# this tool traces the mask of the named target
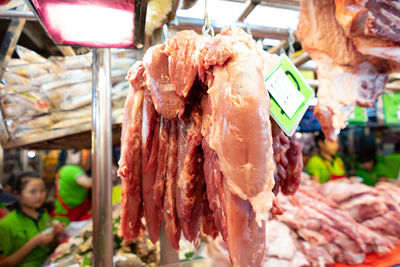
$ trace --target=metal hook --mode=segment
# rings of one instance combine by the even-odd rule
[[[202,28],[202,34],[206,36],[209,36],[214,37],[214,30],[212,26],[210,25],[210,21],[208,13],[208,2],[209,1],[205,0],[205,9],[204,24]]]

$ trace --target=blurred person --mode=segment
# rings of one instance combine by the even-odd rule
[[[2,184],[0,182],[0,219],[4,218],[9,212],[8,211],[7,206],[15,203],[18,199],[17,197],[13,195],[8,193],[4,188]]]
[[[337,155],[339,145],[337,141],[331,141],[327,140],[322,132],[318,132],[315,136],[315,142],[318,149],[318,153],[309,159],[306,165],[306,172],[310,175],[313,180],[322,184],[332,180],[338,179],[346,177],[346,173],[342,159]]]
[[[387,180],[387,169],[385,166],[383,157],[376,157],[374,151],[364,151],[359,153],[357,157],[356,168],[356,176],[363,178],[363,183],[370,186],[373,186],[380,181],[384,181]]]
[[[384,160],[385,162],[386,169],[388,178],[396,179],[400,178],[399,176],[400,172],[400,142],[397,142],[395,145],[394,149],[394,153],[386,156]]]
[[[51,243],[56,241],[57,236],[63,229],[62,224],[50,221],[50,216],[41,209],[46,197],[46,192],[44,180],[38,173],[26,172],[17,177],[15,185],[14,192],[18,197],[18,201],[13,211],[0,221],[0,266],[5,267],[11,266],[32,267],[39,267],[43,264],[51,252]]]
[[[56,194],[54,215],[54,219],[58,220],[67,225],[71,222],[82,221],[90,218],[91,208],[90,190],[92,186],[92,179],[86,174],[90,169],[90,158],[86,152],[82,155],[82,151],[68,150],[61,155],[60,164],[61,166],[57,172],[56,177],[57,180],[56,185]]]

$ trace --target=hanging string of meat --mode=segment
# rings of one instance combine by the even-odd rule
[[[317,71],[319,83],[318,94],[318,103],[315,109],[315,113],[326,136],[331,140],[335,139],[334,129],[341,129],[345,127],[347,120],[353,112],[356,105],[363,107],[372,106],[379,95],[383,93],[389,73],[400,68],[400,42],[399,14],[400,4],[396,1],[372,0],[367,1],[353,0],[300,0],[301,8],[297,32],[297,36],[301,42],[303,47],[317,64]]]
[[[121,144],[122,153],[119,173],[123,181],[123,194],[120,233],[128,240],[141,235],[141,217],[144,215],[152,243],[159,239],[162,218],[164,218],[167,236],[173,248],[178,249],[181,232],[187,240],[196,243],[201,230],[214,238],[220,233],[228,247],[233,266],[261,266],[267,248],[265,228],[269,215],[280,208],[274,199],[280,188],[284,194],[294,194],[299,184],[302,164],[301,147],[295,137],[289,137],[274,126],[271,131],[271,122],[269,114],[270,100],[264,81],[265,73],[276,65],[278,58],[256,48],[255,41],[241,29],[227,28],[213,39],[198,35],[193,31],[181,31],[164,44],[153,46],[147,50],[142,63],[138,61],[127,76],[132,85],[130,94],[126,101]],[[279,132],[279,143],[274,132]]]

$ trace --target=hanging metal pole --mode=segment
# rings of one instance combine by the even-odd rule
[[[111,102],[111,57],[109,48],[95,48],[93,51],[93,61],[92,69],[93,73],[92,102],[92,172],[93,179],[92,198],[93,226],[93,266],[98,267],[108,267],[112,266],[113,254],[112,215],[112,195],[111,172],[112,168],[111,163],[112,143]]]
[[[4,150],[1,144],[0,145],[0,183],[3,182],[4,176],[4,171],[3,173],[4,167]]]

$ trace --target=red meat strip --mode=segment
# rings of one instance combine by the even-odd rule
[[[178,216],[183,233],[187,240],[194,241],[197,239],[199,233],[201,222],[203,198],[202,198],[204,182],[203,165],[203,154],[200,146],[202,141],[201,130],[201,116],[198,109],[194,109],[188,122],[182,121],[178,122],[178,172],[176,196],[177,208]]]
[[[301,176],[301,172],[303,167],[302,152],[302,147],[300,143],[294,135],[292,137],[288,137],[275,122],[271,119],[271,124],[273,143],[274,158],[276,167],[274,176],[275,180],[275,185],[273,189],[274,194],[277,195],[280,187],[284,195],[290,195],[295,193],[298,188],[300,184]]]
[[[121,207],[121,221],[119,231],[125,240],[131,240],[139,236],[143,227],[140,219],[143,215],[141,191],[141,155],[141,138],[142,116],[143,95],[145,87],[144,68],[141,62],[137,62],[131,69],[128,75],[128,79],[131,85],[126,101],[124,109],[124,116],[122,125],[121,140],[121,158],[119,162],[119,166],[118,175],[122,178]]]
[[[157,168],[156,179],[154,183],[154,200],[157,206],[161,209],[163,208],[163,201],[165,186],[168,158],[168,144],[169,138],[170,122],[166,118],[161,116],[160,120],[159,139],[157,163]]]
[[[272,132],[273,144],[274,158],[276,167],[274,177],[275,183],[273,191],[276,196],[279,192],[281,186],[286,178],[287,174],[287,168],[289,163],[286,154],[290,146],[290,140],[276,123],[271,119],[271,128]]]
[[[168,164],[166,176],[166,182],[164,198],[164,203],[163,212],[164,216],[165,226],[166,233],[172,247],[179,250],[179,242],[181,234],[181,229],[177,215],[176,206],[176,195],[177,163],[178,142],[177,123],[175,119],[171,124],[169,137],[168,156]]]
[[[204,139],[202,143],[202,148],[204,152],[204,172],[206,184],[207,195],[209,206],[212,211],[214,215],[214,221],[217,229],[221,234],[224,240],[227,240],[228,235],[225,215],[223,211],[222,203],[223,199],[220,190],[222,186],[222,174],[219,168],[217,159],[218,160],[217,156],[215,152],[211,150],[207,142]]]
[[[212,210],[210,209],[208,200],[206,192],[204,192],[203,195],[203,207],[202,224],[202,229],[204,233],[214,239],[217,237],[218,233],[214,220],[214,215]]]
[[[281,187],[282,192],[286,195],[291,195],[295,193],[299,187],[301,179],[301,174],[303,166],[302,151],[302,145],[294,134],[293,136],[289,137],[290,145],[290,149],[286,152],[286,156],[288,160],[287,174],[286,179],[285,178],[283,184]]]
[[[146,223],[147,228],[149,232],[150,238],[154,244],[159,238],[161,222],[161,209],[156,204],[154,200],[154,184],[156,179],[157,169],[157,162],[159,131],[160,124],[158,115],[153,105],[150,94],[146,90],[144,97],[142,127],[142,194],[143,198]]]
[[[174,37],[168,40],[167,39],[165,50],[169,58],[169,74],[171,82],[177,95],[184,97],[187,96],[192,86],[197,74],[198,68],[198,60],[201,48],[204,44],[203,37],[199,35],[192,30],[187,30],[176,33]]]
[[[150,91],[152,100],[155,108],[158,113],[168,119],[173,119],[183,114],[185,107],[184,99],[177,95],[170,80],[168,66],[168,57],[164,51],[165,45],[161,44],[149,48],[143,58],[143,63],[146,70],[147,84]]]

